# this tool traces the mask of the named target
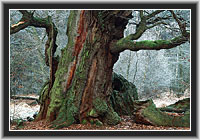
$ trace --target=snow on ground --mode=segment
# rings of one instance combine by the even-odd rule
[[[33,118],[33,116],[34,114],[39,112],[40,106],[40,105],[31,106],[24,102],[22,102],[16,105],[13,103],[10,105],[10,112],[11,120],[16,119],[21,119],[26,120],[28,116],[29,117]]]
[[[168,106],[169,105],[173,104],[180,100],[182,100],[186,98],[190,98],[190,92],[188,88],[183,95],[178,97],[177,95],[169,92],[165,92],[160,94],[161,95],[157,95],[157,96],[152,98],[153,101],[157,108],[164,107]]]
[[[161,98],[158,98],[152,99],[157,108],[164,107],[165,107],[172,104],[176,103],[176,102],[185,98],[189,98],[190,97],[184,96],[179,97],[172,95],[169,94],[165,95],[165,93],[163,93],[162,95],[161,93]]]
[[[10,103],[10,118],[11,120],[16,119],[20,119],[27,120],[27,116],[28,117],[34,118],[33,117],[34,114],[39,112],[40,106],[39,104],[33,105],[31,105],[29,104],[36,101],[26,100],[11,100]],[[39,98],[39,96],[33,95],[28,95],[28,97]]]

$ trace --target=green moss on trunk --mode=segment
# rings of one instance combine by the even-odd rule
[[[93,103],[95,110],[99,115],[104,115],[104,112],[105,114],[108,110],[108,107],[106,102],[103,100],[99,98],[98,98],[94,100]]]
[[[121,119],[117,113],[113,110],[113,108],[108,105],[107,104],[105,101],[99,98],[98,98],[94,100],[93,103],[94,109],[91,110],[89,114],[91,115],[89,116],[96,117],[101,116],[99,117],[104,118],[102,121],[107,124],[111,125],[115,125],[121,121]]]

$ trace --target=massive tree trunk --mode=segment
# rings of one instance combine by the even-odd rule
[[[113,99],[120,97],[119,92],[116,92],[116,95],[111,98],[111,94],[113,93],[112,84],[112,79],[113,65],[118,59],[119,53],[127,49],[134,51],[145,49],[150,50],[167,49],[175,47],[189,40],[189,33],[185,32],[180,36],[168,41],[163,40],[155,41],[141,41],[137,42],[132,40],[137,40],[146,30],[152,28],[157,25],[163,23],[151,20],[151,26],[147,26],[148,20],[163,11],[161,10],[156,11],[146,16],[141,9],[140,16],[141,20],[136,29],[136,33],[123,38],[124,30],[132,14],[132,11],[123,11],[119,10],[111,11],[103,10],[105,11],[93,10],[76,10],[74,11],[70,11],[70,15],[68,21],[68,30],[67,28],[68,44],[62,51],[61,58],[58,59],[54,57],[54,53],[57,47],[56,42],[56,37],[57,33],[56,28],[49,18],[41,19],[36,18],[31,14],[26,11],[21,11],[23,16],[19,23],[11,27],[11,34],[16,32],[29,26],[41,27],[46,28],[46,32],[48,33],[48,40],[46,44],[45,56],[46,58],[46,64],[50,66],[50,79],[44,86],[41,92],[40,100],[41,104],[40,111],[37,117],[37,121],[44,119],[50,122],[52,122],[54,127],[62,127],[71,125],[73,123],[97,123],[116,124],[120,122],[120,116],[113,110]],[[175,14],[171,11],[175,20],[179,21]],[[133,99],[127,98],[129,102]],[[131,109],[128,112],[130,113]]]
[[[49,93],[49,86],[47,83],[43,92],[43,101],[38,119],[45,119],[52,122],[53,121],[59,124],[64,123],[65,126],[77,122],[83,123],[90,122],[101,122],[109,124],[116,124],[120,121],[120,117],[118,115],[113,109],[110,102],[110,98],[112,91],[112,78],[113,64],[117,61],[119,54],[112,54],[109,47],[111,41],[115,39],[119,39],[123,37],[123,32],[128,21],[127,19],[120,18],[117,14],[127,16],[131,14],[131,11],[111,11],[71,11],[69,19],[67,33],[69,42],[66,48],[62,50],[62,56],[59,61],[58,68],[55,75],[55,81]]]

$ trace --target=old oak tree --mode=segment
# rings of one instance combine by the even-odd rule
[[[113,65],[118,59],[120,52],[121,52],[127,49],[132,51],[169,49],[180,45],[190,40],[190,34],[186,29],[186,22],[172,10],[156,10],[149,12],[142,10],[138,11],[140,19],[139,23],[131,23],[136,25],[136,29],[135,33],[124,37],[124,31],[130,19],[133,18],[131,10],[72,10],[68,19],[68,25],[67,29],[68,43],[66,47],[62,50],[62,54],[60,58],[54,56],[57,47],[56,43],[57,29],[50,16],[43,18],[34,17],[34,11],[18,10],[23,15],[17,24],[11,25],[10,30],[10,34],[16,33],[30,26],[45,28],[48,38],[45,45],[45,60],[50,69],[49,81],[46,82],[41,92],[40,98],[41,108],[36,120],[45,120],[50,122],[57,128],[68,126],[74,123],[91,123],[100,124],[104,123],[112,125],[120,122],[120,115],[124,113],[131,114],[139,120],[148,123],[158,125],[165,125],[167,120],[167,125],[172,125],[173,118],[157,110],[151,101],[141,102],[134,102],[138,97],[129,92],[128,98],[124,96],[113,97],[120,85],[114,85],[114,81],[112,85],[113,72]],[[160,25],[166,26],[169,19],[177,23],[180,32],[180,36],[176,36],[170,40],[159,40],[151,41],[147,40],[143,41],[137,41],[143,34],[147,30]],[[137,115],[142,110],[141,107],[147,105],[146,108],[152,107],[151,111],[158,112],[148,115],[147,111],[143,113],[143,118]],[[119,101],[119,97],[123,100],[125,105],[128,101],[128,106],[122,106],[116,107],[117,104],[115,100]],[[184,117],[179,117],[176,121],[181,120],[187,119]],[[164,12],[168,12],[167,17],[160,14]],[[161,119],[155,119],[155,114]],[[180,125],[185,126],[185,124],[177,124]],[[135,115],[133,111],[137,111]],[[128,110],[128,113],[125,111],[122,110]]]

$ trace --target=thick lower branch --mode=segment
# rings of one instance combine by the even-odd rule
[[[116,40],[111,43],[110,48],[111,52],[115,54],[123,51],[128,49],[129,50],[133,51],[146,50],[153,50],[168,49],[173,48],[189,41],[189,32],[187,36],[188,37],[181,36],[174,38],[171,40],[161,40],[151,41],[147,40],[143,41],[133,41],[128,39],[130,38],[124,38],[117,41]]]

